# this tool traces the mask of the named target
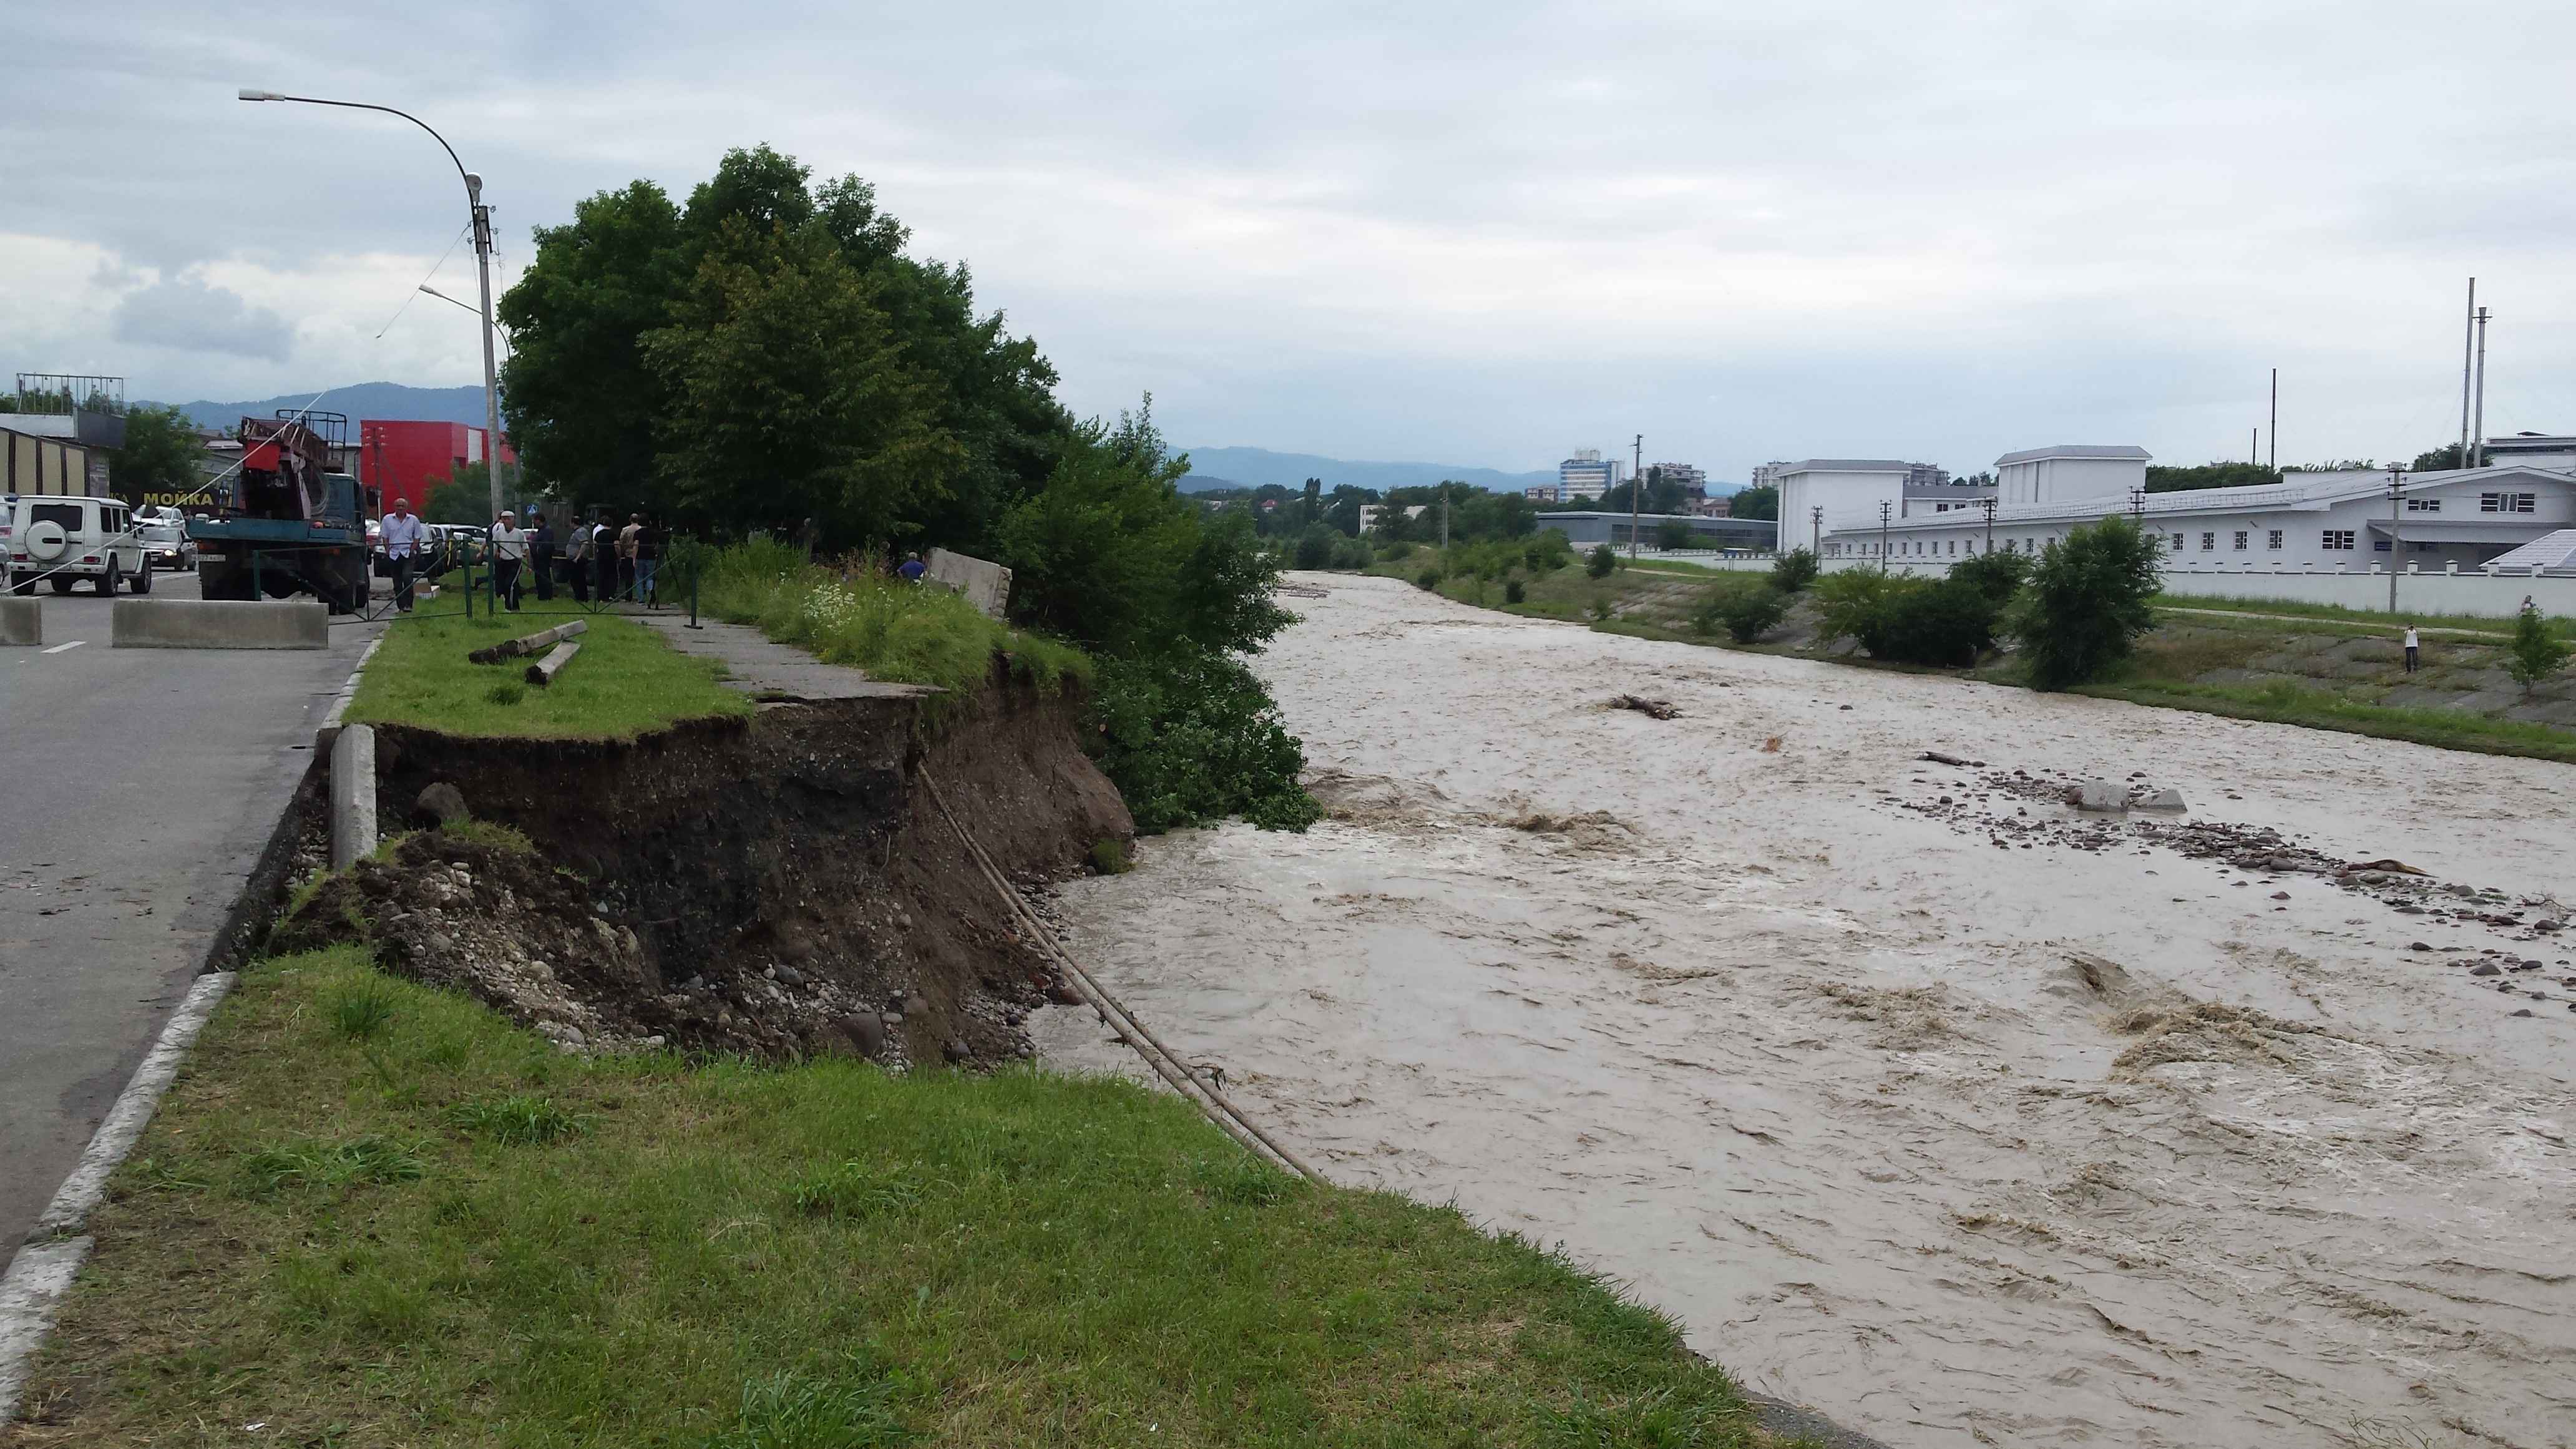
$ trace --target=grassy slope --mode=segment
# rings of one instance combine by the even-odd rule
[[[780,548],[741,549],[720,560],[705,584],[702,603],[720,618],[760,627],[773,640],[807,649],[826,662],[854,667],[887,682],[927,684],[969,697],[983,683],[997,653],[1008,657],[1021,675],[1045,686],[1090,675],[1091,661],[1079,650],[1048,638],[1015,630],[984,615],[961,595],[942,588],[863,574],[837,581],[823,568],[805,565]]]
[[[913,1442],[967,1445],[1729,1445],[1761,1443],[1722,1374],[1682,1351],[1672,1326],[1536,1250],[1396,1196],[1311,1188],[1257,1164],[1177,1100],[1114,1081],[1013,1074],[898,1078],[840,1060],[782,1069],[684,1065],[669,1057],[570,1059],[465,999],[387,979],[350,952],[330,952],[255,967],[216,1018],[95,1222],[100,1244],[38,1366],[16,1445],[419,1444],[835,1449]]]
[[[722,685],[712,665],[674,652],[642,625],[611,615],[590,616],[579,654],[549,688],[521,684],[528,659],[487,666],[468,662],[467,652],[538,631],[564,619],[478,613],[471,621],[456,615],[415,616],[394,622],[367,668],[347,718],[354,722],[411,724],[468,736],[629,738],[686,718],[749,712],[749,698]]]
[[[2418,743],[2463,751],[2576,762],[2576,732],[2547,724],[2491,717],[2460,710],[2374,703],[2382,691],[2402,683],[2393,641],[2403,619],[2328,606],[2276,605],[2273,601],[2165,598],[2164,605],[2216,612],[2165,616],[2166,626],[2142,642],[2137,658],[2120,679],[2074,691],[2097,697]],[[1525,603],[1505,605],[1502,583],[1450,577],[1438,587],[1444,597],[1525,616],[1587,622],[1603,632],[1734,649],[1724,635],[1698,636],[1687,630],[1688,602],[1696,586],[1666,569],[1640,566],[1593,581],[1576,565],[1525,581]],[[2388,642],[2385,670],[2238,682],[2202,682],[2201,676],[2278,655],[2312,636]],[[2455,666],[2466,673],[2497,662],[2492,648],[2475,640],[2427,639],[2428,680]],[[1409,558],[1372,567],[1372,573],[1412,581],[1432,561],[1429,551],[1417,550]],[[2510,622],[2424,615],[2419,623],[2491,632],[2500,644]],[[2008,662],[1972,673],[1987,682],[2020,684],[2019,672]],[[1923,673],[1951,672],[1827,655],[1838,663]],[[2252,616],[2276,612],[2316,621],[2294,624]],[[1755,651],[1815,657],[1777,645],[1757,645]],[[1603,621],[1595,611],[1606,603],[1617,616]],[[2564,633],[2571,621],[2551,621]]]

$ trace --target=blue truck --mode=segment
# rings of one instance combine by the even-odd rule
[[[345,433],[346,419],[336,414],[282,412],[273,418],[244,418],[239,430],[243,458],[233,473],[215,487],[215,509],[189,519],[186,531],[197,548],[201,594],[206,599],[250,600],[308,594],[321,600],[332,613],[363,612],[370,594],[368,490],[354,476],[329,470],[333,426]]]

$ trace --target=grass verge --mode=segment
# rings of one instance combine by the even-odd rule
[[[1178,1100],[1117,1081],[1033,1074],[890,1076],[859,1063],[689,1067],[670,1057],[570,1058],[463,998],[390,979],[346,950],[269,962],[243,976],[94,1220],[99,1244],[35,1370],[16,1445],[204,1445],[258,1442],[819,1449],[893,1444],[1723,1446],[1765,1443],[1724,1375],[1684,1351],[1673,1326],[1550,1255],[1398,1196],[1312,1188],[1254,1162]]]
[[[983,685],[997,653],[1009,659],[1017,675],[1046,688],[1091,676],[1091,660],[1079,649],[990,620],[962,595],[940,587],[894,579],[862,569],[836,573],[808,562],[801,550],[757,539],[715,554],[703,586],[702,606],[731,622],[757,625],[772,640],[804,648],[826,662],[859,668],[876,680],[936,686],[968,699]]]
[[[2076,687],[2069,692],[2145,704],[2405,741],[2448,749],[2576,763],[2576,733],[2549,725],[2491,718],[2459,711],[2375,705],[2283,682],[2244,685],[2199,683],[2177,680],[2132,680]]]
[[[2495,635],[2500,639],[2511,637],[2515,621],[2479,616],[2363,610],[2332,604],[2247,597],[2158,594],[2153,603],[2158,609],[2196,610],[2305,619],[2346,624],[2370,633],[2396,635],[2411,622],[2424,629],[2440,628]],[[2545,620],[2552,632],[2563,638],[2576,639],[2576,619],[2556,615]]]
[[[483,666],[469,662],[468,652],[532,633],[564,620],[478,613],[475,617],[416,615],[393,622],[366,668],[347,716],[351,722],[415,725],[461,736],[626,739],[690,718],[750,712],[748,697],[722,685],[713,665],[677,653],[645,627],[613,615],[593,615],[578,641],[581,653],[549,687],[527,686],[522,678],[528,659]]]

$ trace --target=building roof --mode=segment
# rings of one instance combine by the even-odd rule
[[[1847,472],[1898,472],[1911,473],[1916,465],[1904,461],[1885,459],[1827,459],[1812,458],[1779,466],[1783,474],[1814,471]]]
[[[2148,461],[2152,455],[2143,448],[2132,445],[2057,445],[2008,453],[1995,460],[1998,467],[2019,463],[2053,459],[2103,459],[2137,461]]]
[[[1956,483],[1919,485],[1910,483],[1904,486],[1903,495],[1908,498],[1934,498],[1970,501],[1989,496],[1997,496],[1997,485],[1973,485]]]
[[[2576,529],[2560,529],[2548,533],[2489,561],[2497,569],[2543,568],[2548,569],[2576,567]]]

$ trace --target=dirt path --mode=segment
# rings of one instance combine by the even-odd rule
[[[1455,1201],[1479,1219],[1569,1248],[1682,1318],[1697,1345],[1751,1380],[1901,1446],[2576,1444],[2576,1034],[2574,949],[2531,928],[2575,896],[2576,774],[2563,767],[1929,678],[1641,641],[1465,608],[1393,581],[1303,575],[1302,623],[1260,662],[1345,816],[1298,838],[1231,827],[1146,842],[1140,870],[1067,890],[1073,945],[1180,1050],[1224,1065],[1235,1093],[1338,1179]],[[2341,859],[2391,858],[2508,896],[2481,901],[2196,860],[2125,825],[2091,826],[2042,796],[2051,770],[2179,787],[2201,821],[2273,827]],[[1039,1041],[1057,1061],[1121,1067],[1086,1014],[1051,1013]],[[1603,706],[1619,692],[1671,699],[1676,721]],[[1927,747],[1988,762],[1982,771],[1918,762]]]

